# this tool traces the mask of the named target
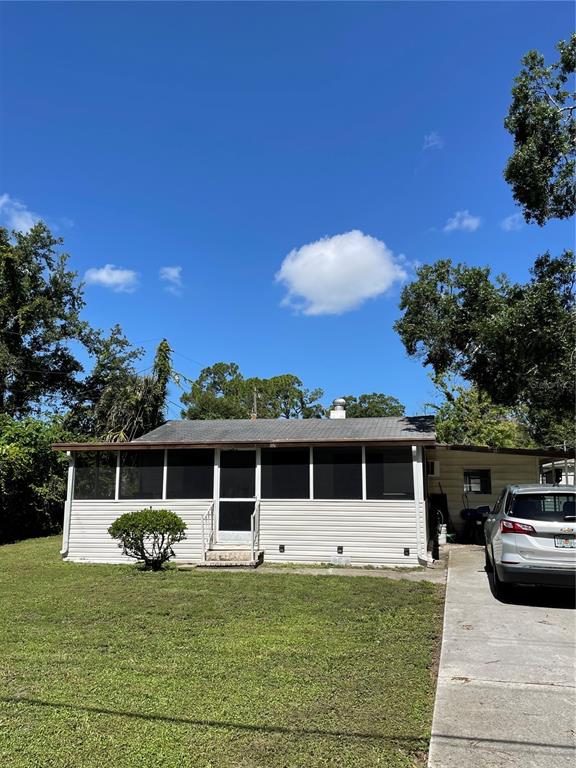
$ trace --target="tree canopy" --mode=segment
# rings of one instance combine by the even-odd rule
[[[168,392],[168,385],[172,374],[171,361],[171,351],[167,340],[163,339],[157,347],[151,373],[147,375],[124,371],[119,377],[113,377],[108,385],[103,390],[94,408],[96,423],[94,429],[99,437],[112,441],[121,441],[132,440],[161,425],[166,419],[165,411]]]
[[[80,319],[79,314],[84,305],[81,286],[77,282],[75,273],[67,269],[68,255],[56,251],[62,240],[54,238],[44,223],[38,223],[26,233],[16,232],[11,234],[4,228],[0,228],[0,412],[16,416],[26,416],[58,398],[74,394],[77,389],[77,375],[83,368],[70,349],[69,342],[78,341],[90,348],[92,335],[89,325]]]
[[[473,385],[468,387],[460,384],[450,384],[444,378],[435,382],[443,396],[443,403],[432,406],[435,411],[435,426],[438,442],[451,444],[517,448],[524,447],[534,447],[534,442],[530,439],[525,424],[512,409],[494,404],[488,395]]]
[[[33,536],[38,536],[56,532],[59,528],[62,517],[66,488],[66,470],[69,461],[65,455],[51,450],[52,443],[72,438],[58,418],[39,419],[28,417],[19,419],[0,413],[0,544]]]
[[[144,349],[134,348],[123,333],[119,325],[115,325],[106,337],[100,330],[94,334],[93,353],[95,360],[91,372],[78,383],[76,394],[70,404],[70,408],[65,418],[68,428],[80,434],[102,437],[108,432],[109,406],[115,395],[120,397],[136,376],[135,363],[143,357]]]
[[[531,280],[525,284],[511,283],[504,275],[492,281],[490,268],[471,267],[445,260],[418,268],[416,280],[403,289],[400,306],[403,316],[394,324],[409,355],[419,357],[439,376],[452,373],[475,385],[498,405],[526,410],[531,436],[542,445],[573,443],[574,365],[574,288],[575,276],[573,254],[567,251],[557,258],[547,253],[537,258],[531,271]]]
[[[219,362],[202,370],[197,379],[191,382],[190,391],[183,394],[181,400],[186,407],[182,410],[182,417],[190,419],[235,419],[256,417],[261,418],[312,418],[322,415],[324,409],[319,400],[323,395],[322,389],[307,390],[300,379],[292,374],[284,374],[268,378],[244,378],[237,363]]]
[[[534,221],[541,225],[551,218],[570,218],[576,211],[576,123],[574,112],[576,108],[575,93],[567,88],[569,78],[576,72],[576,34],[567,42],[563,41],[558,44],[559,60],[546,67],[544,56],[532,49],[523,59],[523,65],[512,90],[512,101],[504,125],[514,138],[514,150],[506,166],[504,174],[506,180],[511,186],[515,200],[522,206],[526,222]]]
[[[381,393],[369,393],[359,395],[358,397],[350,395],[344,397],[346,404],[346,414],[348,418],[375,417],[384,417],[403,416],[405,412],[405,407],[397,398]]]

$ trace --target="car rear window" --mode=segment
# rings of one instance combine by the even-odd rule
[[[515,496],[509,513],[512,516],[524,519],[541,520],[553,522],[562,522],[568,519],[576,519],[575,504],[576,498],[574,494],[550,493],[546,494],[520,494]]]

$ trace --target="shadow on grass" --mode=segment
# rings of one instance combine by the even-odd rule
[[[282,726],[271,726],[222,721],[128,712],[91,706],[60,703],[19,697],[0,697],[0,701],[16,704],[25,704],[35,706],[116,716],[186,725],[253,732],[302,736],[316,736],[361,739],[388,743],[400,747],[413,748],[415,744],[422,744],[426,737],[410,736],[386,736],[375,733],[336,731],[314,728],[293,728]],[[574,750],[573,746],[551,743],[518,740],[462,736],[435,733],[433,738],[444,741],[460,741],[547,748],[552,747],[559,750]]]
[[[144,720],[222,729],[228,729],[252,732],[293,735],[298,736],[305,735],[340,738],[344,737],[356,739],[374,740],[391,743],[400,747],[413,747],[414,743],[420,744],[428,739],[423,736],[386,736],[376,733],[369,733],[350,731],[335,731],[318,728],[292,728],[284,726],[272,726],[213,720],[190,718],[122,711],[92,706],[71,704],[47,701],[13,696],[15,697],[0,697],[0,701],[13,704],[25,704],[33,706],[52,708],[131,718]]]
[[[467,736],[460,736],[434,733],[432,737],[433,739],[444,742],[457,741],[469,742],[471,746],[481,743],[498,745],[521,746],[536,748],[573,751],[575,746],[566,744],[559,744],[556,742],[537,742],[524,740],[489,738],[485,737]]]

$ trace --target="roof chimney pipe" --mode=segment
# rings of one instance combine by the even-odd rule
[[[346,402],[344,398],[338,398],[333,401],[333,406],[329,413],[329,419],[346,419]]]

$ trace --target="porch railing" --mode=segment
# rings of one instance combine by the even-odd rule
[[[202,550],[202,560],[207,561],[207,553],[212,545],[214,532],[214,512],[215,504],[213,500],[202,517],[201,522]]]
[[[255,503],[254,511],[251,516],[251,523],[250,527],[251,533],[251,548],[252,560],[255,561],[259,547],[260,519],[260,501],[258,498]]]

